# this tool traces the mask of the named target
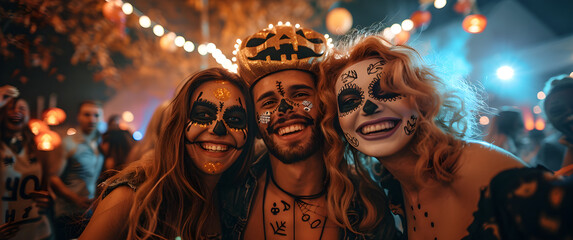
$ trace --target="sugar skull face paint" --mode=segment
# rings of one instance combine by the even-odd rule
[[[231,166],[241,153],[247,137],[247,121],[245,101],[244,97],[238,88],[228,81],[209,81],[199,86],[194,92],[191,97],[191,109],[189,115],[189,121],[185,129],[185,138],[186,148],[195,166],[203,172],[209,174],[220,174]]]
[[[257,111],[259,132],[271,154],[287,164],[302,160],[310,156],[318,150],[318,133],[319,129],[317,117],[319,112],[312,106],[317,97],[313,75],[307,72],[295,70],[286,70],[274,73],[260,79],[256,84],[252,86],[252,95],[255,102],[255,111]]]
[[[343,70],[335,85],[338,106],[339,122],[347,140],[353,147],[367,155],[375,157],[389,156],[404,148],[412,138],[416,129],[417,111],[411,107],[407,97],[398,93],[385,91],[382,84],[386,76],[383,71],[384,63],[382,59],[374,58],[358,62]]]

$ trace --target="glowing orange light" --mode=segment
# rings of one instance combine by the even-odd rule
[[[31,119],[28,124],[28,125],[30,129],[34,135],[38,135],[38,134],[49,130],[49,128],[47,124],[43,121],[38,119]]]
[[[472,14],[474,15],[469,15],[463,20],[462,25],[463,29],[468,32],[471,33],[479,33],[483,32],[486,27],[487,23],[487,19],[484,15],[478,14]]]
[[[396,35],[394,39],[396,45],[402,45],[406,43],[409,39],[410,37],[410,33],[407,31],[402,31]]]
[[[429,11],[425,11],[419,10],[414,12],[413,12],[410,18],[414,24],[414,28],[417,28],[421,26],[427,25],[430,21],[432,17],[430,12]]]
[[[107,2],[103,5],[102,10],[104,17],[111,21],[112,22],[117,24],[121,23],[125,23],[126,17],[125,13],[122,10],[122,6],[121,1],[112,0]]]
[[[43,120],[49,125],[58,125],[62,123],[66,118],[66,114],[65,113],[62,109],[58,108],[49,108],[44,111],[43,116]]]
[[[537,120],[535,122],[535,129],[540,130],[540,131],[544,129],[545,127],[545,121],[541,118],[537,118]]]
[[[346,33],[351,28],[353,23],[353,19],[351,13],[347,9],[338,7],[333,9],[327,14],[326,19],[326,26],[329,32],[336,35],[342,35]]]
[[[525,129],[529,131],[534,129],[535,125],[535,123],[533,115],[529,109],[530,108],[524,107],[521,108],[524,124]]]
[[[472,5],[472,2],[468,0],[458,0],[454,6],[454,10],[458,13],[462,14],[466,14],[470,13]]]
[[[61,144],[61,139],[59,135],[55,132],[54,132],[50,130],[43,132],[36,136],[35,140],[38,150],[45,151],[49,151],[53,150]]]

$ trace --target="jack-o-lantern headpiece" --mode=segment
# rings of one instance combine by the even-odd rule
[[[325,37],[321,34],[311,29],[296,27],[288,25],[279,25],[272,28],[263,29],[242,41],[237,53],[238,65],[238,73],[248,82],[249,86],[253,85],[261,78],[275,72],[292,69],[306,71],[317,74],[317,65],[324,57],[327,47],[327,43]]]

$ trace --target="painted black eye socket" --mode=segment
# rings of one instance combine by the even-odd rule
[[[191,121],[196,123],[203,124],[211,124],[217,117],[217,108],[215,104],[206,101],[200,100],[198,100],[194,102],[194,103],[189,117]]]
[[[380,78],[374,78],[374,80],[370,83],[369,88],[369,96],[374,99],[379,100],[377,101],[390,102],[395,101],[401,99],[402,95],[392,92],[385,92],[381,89],[380,82]]]
[[[362,90],[357,85],[352,83],[353,84],[347,84],[343,86],[338,95],[338,103],[339,111],[343,116],[349,114],[356,109],[361,105],[364,98],[364,94]]]
[[[272,33],[269,33],[265,39],[259,38],[253,38],[247,41],[249,42],[246,43],[246,47],[255,47],[261,45],[266,42],[266,41],[276,35]]]
[[[243,107],[237,106],[231,106],[225,110],[224,115],[223,113],[223,118],[226,123],[230,128],[239,129],[245,129],[247,125],[247,118],[246,111]]]

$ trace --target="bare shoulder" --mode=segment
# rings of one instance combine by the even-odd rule
[[[499,147],[489,143],[481,141],[471,141],[473,142],[468,142],[462,153],[461,158],[463,158],[465,163],[473,167],[477,167],[482,166],[485,168],[489,168],[493,170],[498,169],[506,169],[510,168],[523,167],[528,165],[520,159],[515,156],[507,151]]]
[[[94,214],[91,219],[86,228],[80,237],[81,240],[94,239],[125,239],[126,224],[124,223],[128,222],[129,213],[132,205],[135,198],[135,194],[134,190],[126,186],[122,186],[115,189],[100,202],[95,210]]]
[[[526,167],[526,163],[516,157],[510,153],[492,144],[485,142],[472,141],[474,142],[468,142],[464,148],[459,160],[457,174],[460,186],[469,185],[474,185],[478,187],[484,186],[488,184],[494,176],[507,169]]]

